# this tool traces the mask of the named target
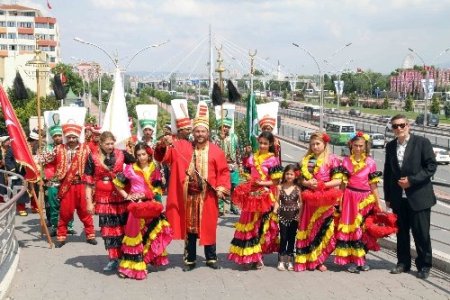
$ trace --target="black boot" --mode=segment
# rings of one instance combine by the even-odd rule
[[[66,241],[59,241],[55,244],[55,248],[59,248],[63,247],[66,243]]]
[[[185,264],[182,270],[184,271],[182,272],[187,272],[191,271],[196,267],[196,263],[187,263],[189,264]]]

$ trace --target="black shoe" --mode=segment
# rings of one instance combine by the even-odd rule
[[[410,268],[406,268],[404,265],[400,264],[398,265],[392,269],[391,269],[390,273],[393,274],[408,273],[410,270]]]
[[[54,228],[50,228],[49,230],[49,234],[51,237],[55,237],[57,234],[57,230]]]
[[[431,268],[425,267],[421,269],[417,274],[417,278],[422,279],[427,279],[429,277],[430,269]]]
[[[97,245],[97,242],[95,238],[91,239],[87,239],[86,242],[87,243],[93,245]]]
[[[66,241],[59,241],[55,244],[55,248],[59,248],[63,247],[66,243]]]
[[[67,233],[73,235],[78,234],[76,233],[78,232],[73,229],[68,229]]]
[[[239,210],[235,208],[231,208],[230,211],[232,214],[236,215],[240,215],[240,214]]]
[[[184,273],[185,272],[188,272],[193,270],[196,266],[196,264],[195,263],[191,263],[189,264],[185,264],[182,269]]]
[[[209,268],[216,270],[221,269],[221,267],[218,263],[217,261],[207,261],[206,264]]]

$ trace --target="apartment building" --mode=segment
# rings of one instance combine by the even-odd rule
[[[36,85],[35,80],[26,74],[27,68],[26,63],[33,58],[36,47],[42,51],[41,58],[48,62],[49,66],[52,67],[61,61],[60,55],[59,32],[56,18],[44,16],[39,10],[15,4],[11,5],[3,4],[0,7],[0,81],[4,87],[8,87],[12,85],[17,70],[21,73],[26,86],[32,90],[36,91]]]

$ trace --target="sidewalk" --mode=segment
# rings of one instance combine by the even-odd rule
[[[217,249],[223,269],[216,271],[207,268],[202,261],[204,257],[202,248],[198,248],[198,268],[188,273],[181,272],[182,263],[183,241],[173,241],[169,248],[170,265],[156,272],[152,272],[145,281],[124,280],[113,274],[102,274],[102,269],[106,262],[106,255],[101,238],[97,238],[100,243],[96,246],[86,244],[84,234],[68,237],[68,244],[59,249],[49,249],[44,239],[40,237],[38,215],[30,215],[26,217],[17,217],[16,222],[16,232],[20,246],[20,259],[18,268],[6,299],[44,299],[48,300],[57,299],[166,299],[267,299],[318,298],[340,299],[347,297],[367,299],[397,298],[402,299],[448,299],[450,292],[450,282],[449,275],[434,269],[427,281],[415,278],[416,270],[409,274],[391,275],[388,270],[396,264],[395,254],[388,250],[368,254],[368,261],[373,270],[356,275],[345,272],[343,268],[334,265],[330,259],[328,263],[329,272],[281,272],[276,269],[276,254],[265,256],[266,267],[260,271],[245,271],[226,260],[226,255],[233,232],[233,225],[237,218],[231,215],[219,220]],[[75,225],[77,232],[81,232],[81,222],[76,218]]]

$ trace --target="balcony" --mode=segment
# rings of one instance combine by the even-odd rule
[[[34,28],[30,28],[20,27],[18,29],[18,34],[34,34]]]
[[[56,47],[57,46],[57,42],[53,40],[38,40],[37,42],[38,46],[44,46],[42,47],[48,46],[52,46]]]
[[[46,17],[35,17],[35,23],[40,23],[51,24],[55,24],[56,22],[56,18]]]

